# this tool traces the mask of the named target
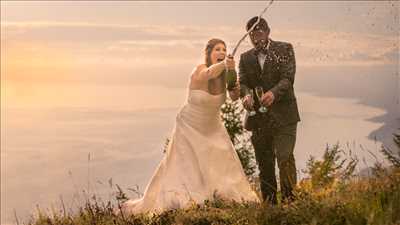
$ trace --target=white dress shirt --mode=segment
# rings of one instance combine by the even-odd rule
[[[267,55],[261,52],[259,52],[257,56],[260,67],[261,65],[261,70],[263,70],[264,65],[266,58]],[[272,41],[268,40],[267,46],[267,50],[269,50],[270,42]]]
[[[261,70],[263,70],[263,68],[266,58],[267,55],[263,53],[259,52],[261,53],[257,53],[259,54],[257,55],[259,64],[261,66]]]

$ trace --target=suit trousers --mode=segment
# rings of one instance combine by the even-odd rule
[[[294,156],[294,149],[296,140],[297,126],[297,121],[296,123],[277,128],[270,129],[266,128],[260,128],[253,131],[252,134],[251,141],[255,150],[256,161],[258,165],[261,191],[263,200],[268,201],[273,204],[277,204],[277,182],[275,174],[275,160],[277,161],[279,170],[280,186],[282,195],[282,199],[293,200],[293,189],[297,182],[297,175]]]

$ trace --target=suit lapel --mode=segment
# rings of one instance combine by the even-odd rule
[[[274,67],[277,61],[277,57],[275,52],[276,50],[276,44],[273,40],[269,40],[271,41],[270,44],[269,50],[267,53],[267,55],[264,64],[262,73],[264,77],[273,67]]]
[[[255,52],[255,49],[253,48],[250,53],[249,56],[250,54],[249,60],[252,66],[254,66],[255,69],[256,67],[256,71],[257,79],[261,78],[262,70],[261,72],[261,67],[259,63],[258,58]]]

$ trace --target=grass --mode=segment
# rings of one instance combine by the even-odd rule
[[[225,201],[215,198],[211,201],[206,201],[201,205],[193,204],[190,208],[165,211],[161,214],[115,215],[113,209],[117,203],[127,198],[124,192],[120,188],[115,201],[102,201],[93,196],[74,213],[67,213],[64,206],[60,210],[49,213],[41,212],[39,208],[36,216],[26,223],[30,225],[94,225],[98,224],[111,225],[119,224],[124,225],[139,225],[143,224],[162,225],[176,224],[211,225],[233,224],[242,225],[269,225],[291,225],[306,224],[315,225],[319,224],[344,225],[390,225],[400,224],[400,157],[393,154],[390,150],[383,148],[381,150],[391,165],[386,167],[378,163],[374,167],[370,176],[355,176],[353,172],[358,160],[353,157],[343,159],[341,154],[342,150],[336,145],[327,149],[321,161],[311,157],[307,165],[307,178],[302,180],[297,186],[295,192],[295,200],[291,202],[281,202],[277,205],[273,206],[266,203],[240,203]],[[397,141],[400,141],[399,135]]]

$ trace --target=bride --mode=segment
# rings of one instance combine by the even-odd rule
[[[241,163],[227,132],[220,118],[220,108],[226,99],[226,79],[223,72],[225,68],[234,69],[235,65],[233,58],[226,57],[226,45],[221,39],[210,39],[207,44],[205,51],[205,64],[198,65],[192,72],[189,84],[187,99],[177,115],[174,129],[164,157],[158,166],[144,192],[144,196],[138,199],[125,201],[120,208],[125,214],[134,214],[150,212],[155,213],[160,213],[165,210],[187,207],[194,203],[201,204],[206,200],[211,200],[216,196],[223,199],[239,202],[251,201],[260,202],[259,198],[251,188],[243,170]],[[239,88],[237,87],[229,93],[232,99],[237,99],[239,94]]]

